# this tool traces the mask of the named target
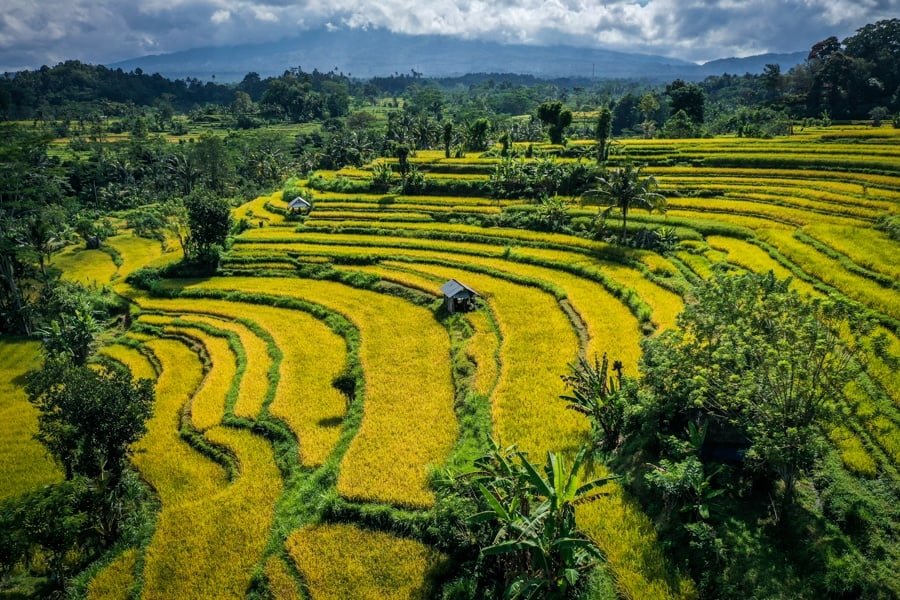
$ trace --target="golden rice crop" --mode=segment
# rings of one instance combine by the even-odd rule
[[[417,541],[399,538],[387,533],[364,530],[348,524],[305,527],[295,532],[287,539],[286,548],[304,577],[311,600],[412,600],[429,598],[428,574],[445,560],[442,555]]]
[[[115,360],[127,367],[135,379],[148,378],[146,379],[156,380],[156,374],[152,365],[146,357],[133,347],[122,344],[112,344],[102,348],[99,353]]]
[[[442,465],[457,437],[457,423],[453,409],[453,388],[448,361],[449,341],[447,333],[434,319],[430,311],[399,299],[330,282],[288,279],[230,277],[212,279],[198,283],[191,287],[273,294],[310,300],[347,315],[360,330],[361,338],[360,356],[365,377],[365,395],[362,424],[343,459],[337,489],[348,498],[373,500],[424,507],[433,503],[433,495],[427,485],[428,467]]]
[[[39,342],[2,338],[0,342],[0,500],[19,495],[32,489],[61,479],[61,473],[39,442],[31,436],[37,431],[37,410],[28,402],[22,383],[22,377],[29,371],[39,366],[40,346]]]
[[[793,230],[796,226],[765,217],[736,214],[729,210],[724,210],[720,212],[697,210],[681,209],[672,207],[667,210],[667,216],[677,217],[690,220],[698,223],[715,222],[756,230],[765,228]]]
[[[248,318],[270,333],[283,356],[279,371],[279,382],[269,411],[276,417],[282,419],[297,436],[301,462],[307,466],[317,466],[323,463],[333,449],[340,435],[340,423],[345,413],[346,400],[330,383],[344,368],[345,349],[343,340],[323,324],[306,313],[261,305],[214,300],[193,300],[187,299],[169,300],[141,297],[138,304],[148,309],[200,313],[227,318]],[[268,360],[268,354],[256,354],[256,362]],[[255,407],[263,399],[254,397],[248,404]]]
[[[848,225],[861,225],[862,221],[848,217],[820,214],[805,210],[750,200],[736,198],[718,199],[696,198],[671,198],[668,205],[673,209],[681,209],[702,212],[706,211],[732,213],[739,216],[752,216],[799,225],[804,225],[814,222],[824,222]]]
[[[700,167],[682,166],[674,167],[650,166],[644,170],[649,174],[686,176],[706,178],[714,178],[720,176],[731,176],[749,178],[753,178],[757,176],[776,177],[785,177],[793,179],[807,179],[815,181],[829,181],[852,182],[860,185],[885,186],[889,188],[900,188],[900,177],[885,175],[879,175],[841,171],[814,170],[802,169],[747,168],[731,167]],[[879,193],[889,191],[879,189]]]
[[[190,405],[190,411],[192,423],[198,430],[202,431],[221,423],[225,413],[225,403],[227,394],[237,373],[237,359],[230,347],[227,338],[210,335],[197,329],[176,327],[172,328],[166,327],[166,331],[182,332],[186,333],[191,337],[199,340],[205,348],[212,364],[199,389],[194,396]]]
[[[885,288],[871,280],[848,271],[836,260],[829,257],[810,246],[796,239],[789,232],[766,230],[759,233],[761,237],[773,245],[790,260],[815,277],[839,290],[851,298],[895,318],[900,318],[900,297],[895,290]]]
[[[887,275],[900,281],[900,262],[897,258],[900,254],[900,245],[884,233],[871,228],[849,227],[840,227],[821,224],[815,224],[803,228],[804,233],[829,246],[848,257],[859,266]]]
[[[107,565],[91,580],[87,588],[86,596],[87,600],[128,600],[131,596],[131,588],[134,584],[137,555],[137,550],[132,548],[126,550]]]
[[[691,271],[704,280],[711,278],[713,274],[710,263],[704,256],[685,251],[675,252],[675,256],[688,266]]]
[[[501,353],[501,378],[493,397],[494,434],[502,444],[515,444],[538,462],[548,450],[572,450],[586,434],[587,421],[568,409],[559,396],[565,391],[559,375],[568,371],[568,363],[577,356],[578,340],[555,299],[548,293],[484,275],[451,268],[421,265],[415,268],[425,274],[460,278],[485,295],[495,313],[502,336]],[[579,524],[590,536],[595,537],[607,556],[625,597],[665,598],[678,596],[678,590],[670,589],[665,577],[669,567],[656,544],[652,526],[638,509],[625,500],[620,486],[609,485],[609,496],[579,508]],[[679,581],[688,596],[691,590],[689,582]],[[625,330],[623,336],[636,335]]]
[[[132,233],[127,233],[108,238],[105,243],[118,251],[123,261],[122,265],[118,269],[118,274],[123,278],[139,268],[150,265],[157,266],[180,259],[183,255],[179,244],[170,239],[166,246],[170,248],[170,252],[163,252],[163,246],[160,241],[140,237]]]
[[[233,211],[233,216],[235,220],[246,219],[251,225],[257,225],[260,220],[265,224],[278,224],[284,222],[284,216],[279,213],[270,212],[266,207],[266,204],[271,204],[279,207],[282,200],[282,192],[278,191],[271,194],[258,197],[240,206]]]
[[[299,591],[297,582],[292,574],[282,559],[277,556],[272,556],[267,561],[265,567],[265,574],[268,581],[270,591],[274,600],[301,600],[301,596]]]
[[[476,365],[473,387],[476,392],[489,397],[497,385],[500,369],[500,351],[501,341],[492,316],[485,310],[478,310],[467,315],[474,331],[467,344],[466,351]]]
[[[632,374],[636,373],[639,354],[640,327],[637,319],[622,302],[613,296],[600,284],[568,273],[547,268],[518,263],[477,257],[467,259],[468,264],[480,265],[502,272],[506,272],[551,283],[562,289],[566,294],[568,301],[584,322],[588,336],[587,356],[600,355],[606,352],[614,359],[623,361],[626,370]]]
[[[875,462],[866,450],[862,443],[856,435],[845,427],[839,426],[832,429],[829,433],[829,437],[838,449],[840,453],[842,461],[849,470],[868,477],[874,477],[877,473],[877,466]]]
[[[267,543],[274,518],[274,506],[282,487],[281,477],[268,442],[248,431],[215,426],[204,434],[212,443],[227,447],[233,451],[239,464],[239,475],[234,481],[217,489],[195,490],[191,498],[181,503],[163,503],[154,534],[147,548],[142,599],[171,599],[244,598],[256,565],[261,558]]]
[[[526,241],[557,244],[589,250],[601,250],[609,246],[605,243],[589,240],[571,235],[552,233],[546,233],[521,229],[497,227],[491,227],[487,228],[474,225],[469,225],[446,223],[391,223],[391,229],[409,230],[424,230],[440,232],[468,234],[507,239],[511,242],[517,241]],[[355,221],[346,221],[339,225],[346,227],[370,227],[371,223]],[[331,223],[326,226],[320,223],[318,228],[331,228]]]
[[[202,366],[196,354],[182,342],[169,339],[158,339],[145,343],[162,364],[162,371],[157,382],[154,414],[148,422],[148,431],[137,444],[133,461],[144,476],[157,492],[164,506],[175,506],[189,502],[194,498],[208,496],[223,488],[227,480],[226,474],[222,467],[203,456],[188,446],[178,435],[183,408],[190,400],[202,380]]]
[[[82,247],[70,247],[55,255],[52,259],[52,266],[62,270],[62,279],[73,281],[86,285],[102,286],[109,283],[117,271],[110,255],[100,250],[87,250]]]
[[[636,269],[617,263],[599,260],[589,256],[536,248],[516,248],[511,254],[539,258],[576,266],[608,276],[613,281],[637,293],[652,309],[652,320],[662,329],[674,327],[676,315],[683,309],[683,301],[678,295],[645,278],[643,274]]]
[[[759,247],[746,241],[720,236],[707,236],[707,241],[710,246],[727,253],[727,261],[756,273],[765,273],[771,270],[776,278],[783,279],[789,277],[793,278],[791,286],[802,294],[807,294],[815,296],[821,295],[812,285],[796,277],[786,268]]]
[[[440,283],[430,279],[423,278],[419,276],[413,275],[400,269],[383,266],[381,263],[374,265],[355,265],[351,267],[345,267],[337,266],[336,270],[341,271],[365,273],[377,276],[385,281],[397,284],[433,295],[438,295]]]
[[[252,332],[248,327],[239,323],[218,318],[195,314],[186,316],[190,321],[202,323],[237,334],[243,347],[246,359],[246,366],[244,374],[240,382],[239,393],[233,409],[236,416],[254,419],[258,417],[269,385],[268,376],[271,361],[265,341]]]

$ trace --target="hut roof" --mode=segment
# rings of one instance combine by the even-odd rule
[[[479,295],[476,291],[462,283],[454,279],[449,279],[441,288],[441,292],[446,296],[451,298],[459,296],[466,296],[470,297]]]
[[[288,205],[291,209],[300,208],[300,207],[305,208],[311,208],[311,203],[305,199],[299,196],[292,199]]]

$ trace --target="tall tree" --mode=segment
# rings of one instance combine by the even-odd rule
[[[131,445],[146,432],[146,421],[152,413],[154,394],[151,380],[143,379],[135,382],[127,370],[121,369],[91,368],[73,363],[67,355],[49,356],[41,369],[31,374],[26,385],[29,400],[39,411],[37,437],[63,469],[68,480],[78,475],[101,481],[118,481],[125,467],[127,458],[132,452]]]
[[[184,203],[186,208],[189,233],[186,242],[186,247],[188,258],[201,262],[208,262],[212,263],[218,261],[218,250],[224,246],[231,226],[231,214],[230,207],[225,200],[214,195],[209,191],[201,189],[186,197]]]
[[[705,110],[705,95],[701,87],[692,83],[687,83],[680,79],[677,79],[666,86],[665,92],[669,99],[670,112],[673,114],[683,109],[695,124],[701,124],[704,122]]]
[[[572,112],[563,105],[561,101],[549,101],[541,104],[538,108],[537,115],[540,120],[547,125],[551,143],[561,145],[565,130],[572,122]]]
[[[627,229],[627,219],[628,211],[632,208],[646,208],[650,213],[654,210],[665,211],[666,202],[664,196],[656,192],[657,186],[654,176],[641,177],[640,168],[628,163],[622,168],[612,170],[606,177],[599,179],[597,188],[584,193],[582,199],[588,201],[595,201],[609,206],[601,213],[604,219],[614,209],[619,209],[622,214],[622,225],[620,239],[620,243],[625,244]]]
[[[595,130],[595,135],[597,142],[597,164],[601,164],[606,160],[608,152],[607,144],[611,135],[612,127],[612,114],[608,107],[603,107],[599,110]]]

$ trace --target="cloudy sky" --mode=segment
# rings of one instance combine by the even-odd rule
[[[0,71],[33,68],[71,58],[100,63],[203,46],[272,41],[298,34],[305,29],[321,27],[379,27],[410,34],[433,33],[535,44],[562,43],[658,54],[695,61],[772,52],[801,50],[830,35],[845,37],[864,24],[900,15],[900,0],[404,0],[4,0],[0,23]]]

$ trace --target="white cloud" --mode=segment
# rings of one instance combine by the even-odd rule
[[[868,22],[900,15],[900,0],[402,0],[144,0],[140,3],[124,0],[7,0],[0,21],[0,70],[13,67],[35,67],[63,57],[98,62],[111,62],[152,52],[174,51],[198,46],[273,41],[298,34],[298,23],[309,29],[331,25],[362,28],[379,27],[410,34],[441,34],[521,43],[589,45],[700,60],[773,51],[802,50],[829,35],[844,37]]]
[[[231,14],[229,10],[221,9],[214,12],[210,18],[211,22],[218,25],[226,22],[231,19]]]

